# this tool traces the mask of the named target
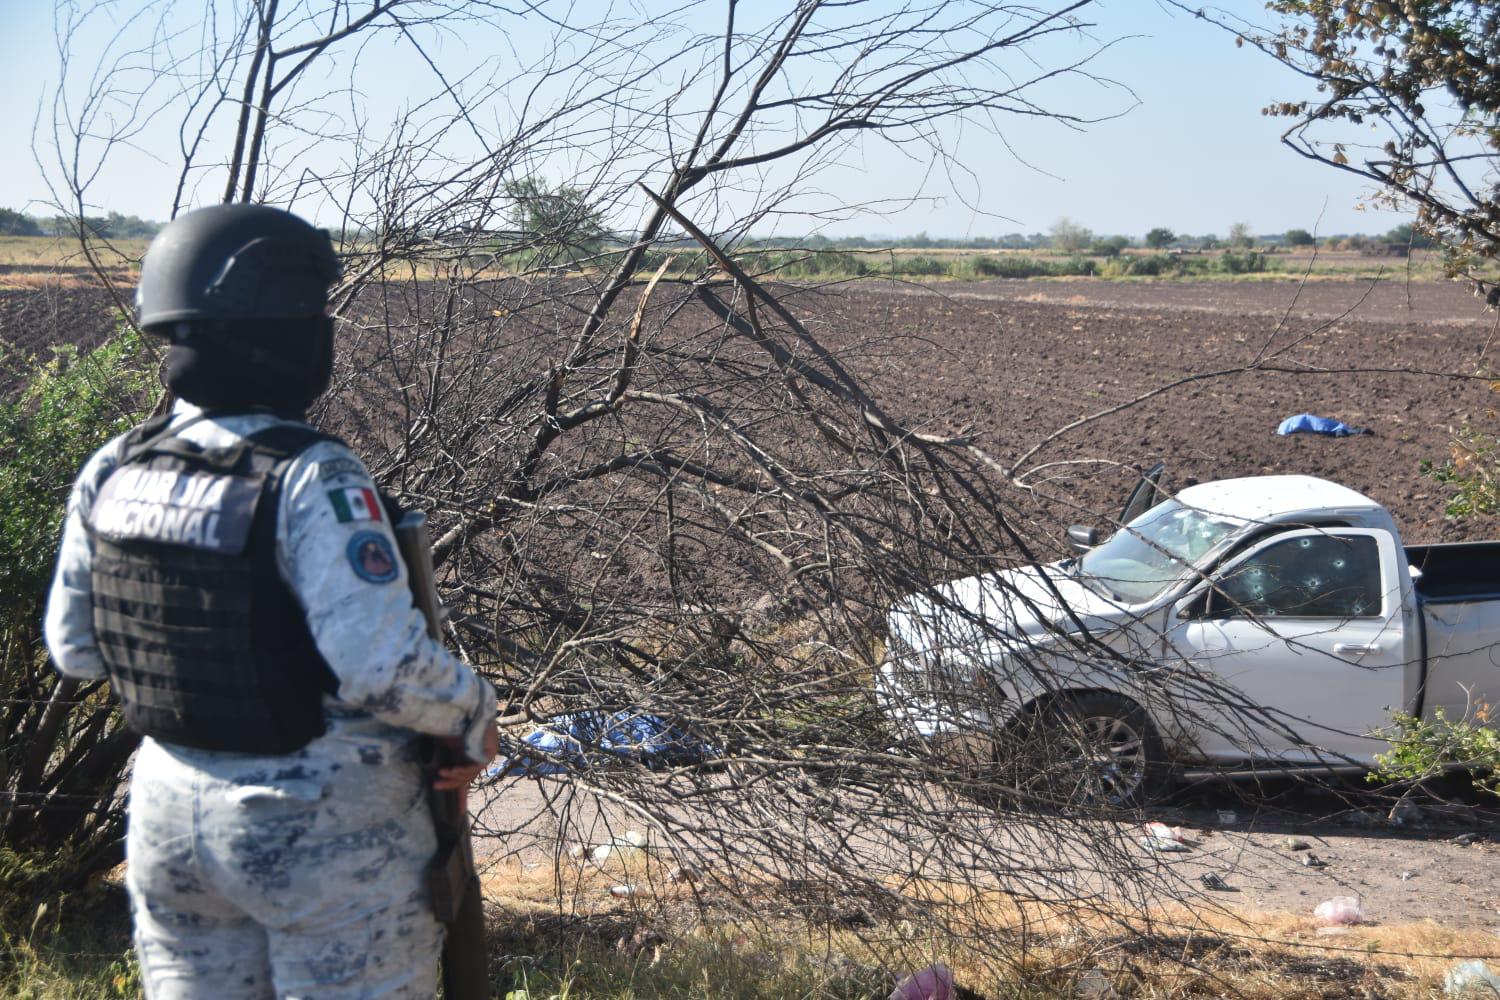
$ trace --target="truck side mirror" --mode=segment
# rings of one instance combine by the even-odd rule
[[[1067,539],[1069,544],[1076,552],[1086,552],[1096,546],[1099,540],[1099,532],[1097,528],[1083,525],[1072,525],[1067,530]]]

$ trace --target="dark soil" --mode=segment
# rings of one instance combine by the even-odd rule
[[[929,431],[973,431],[982,445],[1008,466],[1059,427],[1195,375],[1204,376],[1061,435],[1022,466],[1029,481],[1045,494],[1076,496],[1088,508],[1115,514],[1133,478],[1094,459],[1145,468],[1159,460],[1168,464],[1169,486],[1246,475],[1302,473],[1328,478],[1365,493],[1391,509],[1411,542],[1457,541],[1497,534],[1484,518],[1455,522],[1443,517],[1445,488],[1420,472],[1424,461],[1447,458],[1452,431],[1468,421],[1490,427],[1497,398],[1482,377],[1496,317],[1457,285],[1376,286],[1324,280],[1299,291],[1296,283],[1122,283],[1078,282],[997,282],[916,287],[886,283],[859,286],[818,307],[827,339],[847,345],[863,336],[864,369],[890,407]],[[1373,433],[1342,439],[1274,434],[1281,419],[1304,411],[1334,417]]]
[[[870,281],[816,294],[802,289],[789,299],[816,335],[843,354],[892,412],[925,430],[966,433],[1007,466],[1068,423],[1163,388],[1161,394],[1061,434],[1021,466],[1026,480],[1039,494],[1047,528],[1116,513],[1136,469],[1166,461],[1170,486],[1243,475],[1305,473],[1339,481],[1389,506],[1411,542],[1458,541],[1500,534],[1484,518],[1453,521],[1443,517],[1445,489],[1421,471],[1423,462],[1445,459],[1453,431],[1467,421],[1489,427],[1497,399],[1485,377],[1496,320],[1461,285],[1345,282],[1116,282],[1075,280],[956,283],[928,286]],[[101,290],[55,283],[43,288],[0,291],[0,377],[13,392],[16,356],[45,355],[50,344],[94,345],[112,329],[111,302]],[[1284,417],[1305,411],[1335,417],[1373,433],[1349,438],[1277,437],[1275,427]]]

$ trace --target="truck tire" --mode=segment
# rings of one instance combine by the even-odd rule
[[[1085,691],[1056,696],[1013,723],[999,743],[1001,780],[1029,807],[1115,811],[1132,810],[1149,804],[1166,793],[1169,773],[1163,745],[1147,712],[1130,699],[1106,691]]]

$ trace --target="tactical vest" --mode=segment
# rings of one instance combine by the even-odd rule
[[[87,522],[95,544],[91,578],[94,634],[128,726],[163,742],[217,751],[257,754],[291,753],[325,732],[321,696],[336,691],[337,681],[313,642],[303,611],[276,569],[276,528],[283,477],[296,455],[319,440],[337,440],[302,425],[275,425],[223,448],[205,448],[181,438],[165,417],[148,421],[125,438],[120,465],[103,481]]]

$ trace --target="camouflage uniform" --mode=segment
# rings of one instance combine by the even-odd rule
[[[487,684],[426,634],[421,614],[413,608],[390,527],[372,499],[374,488],[362,463],[343,446],[325,440],[296,457],[286,476],[277,521],[277,569],[306,613],[313,640],[338,681],[337,695],[325,698],[326,733],[295,753],[275,757],[219,753],[145,740],[134,766],[127,845],[128,877],[143,977],[150,998],[207,997],[432,997],[442,930],[428,911],[423,873],[435,847],[415,745],[418,733],[462,738],[472,760],[483,760],[482,735],[494,712],[494,694]],[[91,539],[84,524],[100,485],[119,460],[118,440],[96,452],[79,476],[70,501],[46,622],[47,641],[62,674],[83,679],[103,678],[106,669],[94,641],[90,592]],[[202,419],[180,435],[205,447],[222,447],[280,421],[266,412]],[[196,407],[179,402],[174,426],[197,414]]]

